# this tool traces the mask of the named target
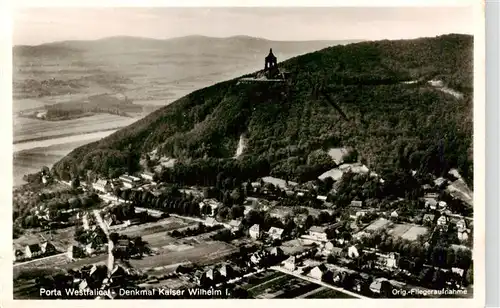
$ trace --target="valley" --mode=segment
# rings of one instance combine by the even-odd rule
[[[215,38],[195,36],[163,40],[128,37],[115,37],[93,41],[70,41],[45,44],[37,46],[15,46],[13,51],[14,71],[13,77],[14,173],[14,185],[21,184],[23,175],[27,172],[35,172],[45,165],[50,166],[79,145],[105,137],[118,129],[129,125],[156,110],[194,91],[262,68],[261,54],[270,46],[277,46],[281,52],[279,56],[285,59],[332,45],[347,43],[334,41],[288,42],[277,42],[248,37]],[[48,119],[47,112],[57,114]],[[131,103],[124,104],[124,99]]]

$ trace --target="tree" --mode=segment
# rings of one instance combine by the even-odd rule
[[[113,243],[117,243],[119,238],[119,234],[115,232],[113,232],[109,234],[109,238]]]
[[[80,179],[78,175],[75,175],[71,183],[71,185],[73,189],[78,189],[76,188],[80,187]]]
[[[47,166],[43,166],[41,169],[42,175],[48,175],[50,174],[50,170]]]
[[[231,219],[236,219],[242,217],[243,217],[244,213],[245,207],[240,205],[236,205],[231,208],[230,215]]]
[[[70,198],[68,201],[68,202],[70,206],[70,208],[74,209],[77,208],[81,207],[81,203],[79,198],[73,197],[75,198]]]
[[[235,188],[231,193],[231,197],[233,201],[233,204],[241,204],[243,203],[245,198],[243,193],[242,193],[240,188]]]
[[[229,208],[227,207],[221,207],[223,208],[219,208],[218,211],[217,215],[223,220],[226,220],[228,218],[229,212]]]
[[[467,270],[466,274],[466,278],[465,280],[468,285],[472,285],[473,284],[473,280],[474,272],[472,264],[468,270]]]

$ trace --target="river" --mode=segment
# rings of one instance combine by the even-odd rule
[[[24,183],[22,179],[25,174],[33,173],[38,171],[44,166],[50,167],[55,163],[68,154],[74,149],[81,146],[101,139],[115,132],[117,130],[109,130],[98,132],[81,134],[63,137],[17,143],[13,145],[13,185],[18,186]]]
[[[13,150],[14,153],[27,150],[41,148],[46,148],[51,146],[72,143],[80,142],[85,141],[92,142],[103,138],[117,131],[118,130],[109,130],[105,131],[95,132],[62,137],[47,139],[43,140],[39,140],[17,143],[13,145],[14,149]]]

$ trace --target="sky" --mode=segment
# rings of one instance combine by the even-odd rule
[[[13,45],[36,45],[49,42],[68,40],[90,40],[121,35],[145,37],[163,39],[188,35],[200,35],[218,37],[226,37],[236,35],[245,35],[275,40],[332,40],[355,39],[373,40],[382,39],[399,39],[434,36],[451,33],[473,34],[473,10],[466,6],[447,7],[353,7],[267,8],[131,8],[34,8],[17,9],[13,17]]]

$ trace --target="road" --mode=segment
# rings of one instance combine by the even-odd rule
[[[95,215],[96,220],[101,228],[107,236],[109,241],[109,232],[108,228],[104,222],[102,218],[98,209],[94,209],[93,211],[94,217]]]
[[[108,258],[107,263],[108,271],[110,274],[113,268],[114,268],[115,262],[114,256],[113,253],[114,244],[110,237],[109,231],[107,226],[103,220],[98,209],[94,209],[93,211],[94,215],[96,218],[96,220],[102,229],[105,234],[106,234],[108,242]]]
[[[365,299],[371,299],[371,298],[363,296],[359,294],[346,290],[345,289],[333,286],[316,279],[303,275],[295,273],[294,273],[283,268],[278,266],[274,266],[270,268],[270,269],[294,276],[301,279],[332,289],[338,292],[344,293],[354,297],[356,298]]]

